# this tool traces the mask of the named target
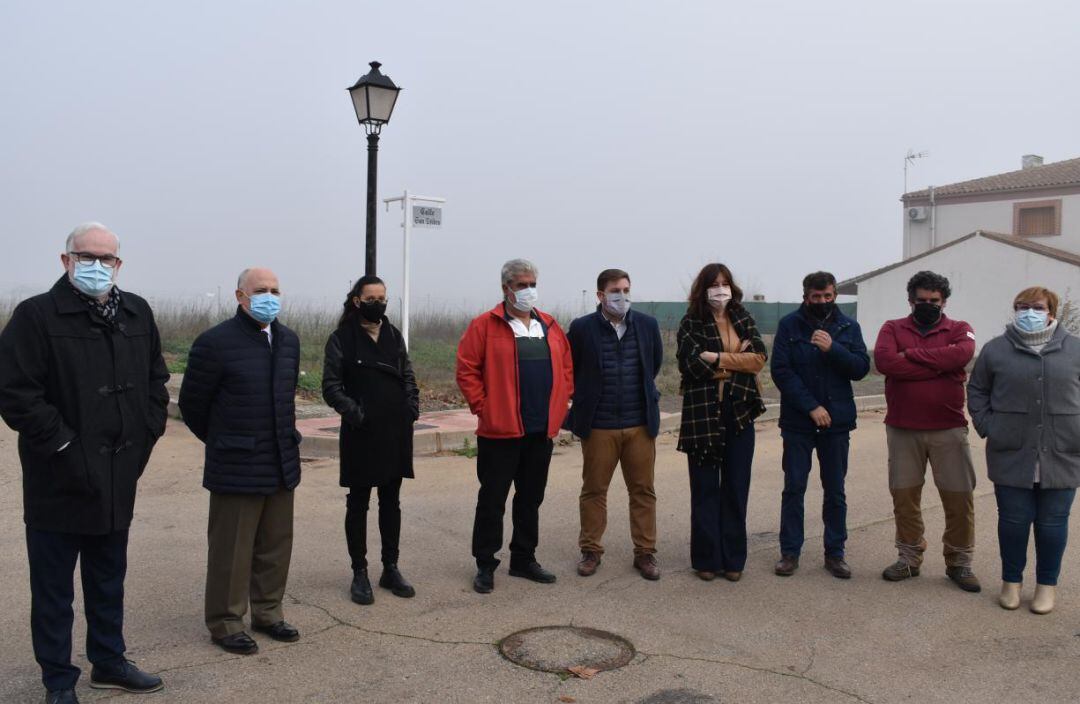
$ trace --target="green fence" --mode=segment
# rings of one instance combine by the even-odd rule
[[[761,334],[774,334],[781,318],[799,307],[801,303],[770,302],[750,301],[743,304],[754,318]],[[634,309],[651,315],[657,319],[662,329],[671,330],[677,329],[679,322],[685,313],[688,305],[684,302],[636,302],[632,303]],[[856,302],[838,304],[842,312],[852,318],[856,316]]]

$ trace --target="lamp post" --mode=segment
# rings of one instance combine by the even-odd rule
[[[400,88],[393,83],[391,79],[380,72],[380,62],[373,61],[369,63],[371,70],[348,89],[351,97],[358,121],[365,128],[368,142],[368,166],[367,191],[365,269],[365,275],[376,275],[376,225],[377,157],[379,136],[383,125],[389,122]]]

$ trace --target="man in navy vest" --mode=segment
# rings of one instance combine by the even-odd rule
[[[783,440],[783,467],[785,482],[782,497],[780,538],[781,556],[774,569],[777,575],[790,576],[797,570],[803,542],[804,500],[813,454],[817,452],[824,495],[822,514],[824,526],[824,566],[835,578],[850,579],[851,572],[844,558],[844,549],[847,536],[845,487],[850,433],[856,426],[856,410],[851,382],[864,378],[869,370],[869,356],[857,322],[843,314],[835,304],[836,284],[834,276],[827,272],[814,272],[803,279],[804,301],[801,307],[781,319],[776,333],[771,361],[772,378],[781,394],[780,426]]]
[[[596,573],[604,550],[601,542],[607,519],[607,491],[616,466],[621,465],[629,496],[631,538],[634,544],[634,566],[646,579],[657,580],[661,574],[655,557],[656,533],[656,496],[654,488],[655,441],[659,428],[659,392],[654,384],[664,356],[657,320],[643,313],[630,311],[630,276],[621,269],[606,269],[597,278],[597,312],[574,320],[568,331],[574,370],[573,404],[565,426],[581,439],[583,458],[583,485],[580,497],[581,530],[579,540],[581,554],[577,572],[584,577]]]

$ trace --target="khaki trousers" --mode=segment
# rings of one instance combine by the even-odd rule
[[[655,439],[650,437],[644,425],[620,430],[592,429],[588,438],[581,441],[583,457],[583,484],[580,496],[580,510],[581,530],[578,544],[583,552],[603,553],[602,538],[607,524],[607,492],[617,464],[621,466],[629,497],[630,527],[635,556],[656,553],[656,496],[654,487]]]
[[[945,516],[945,530],[942,537],[944,558],[947,566],[970,566],[973,558],[975,533],[973,495],[975,477],[966,427],[932,431],[909,430],[887,426],[889,485],[893,499],[896,530],[896,543],[900,560],[917,567],[921,565],[927,545],[921,511],[921,497],[928,461],[932,469],[934,481],[940,495]]]
[[[294,491],[281,490],[271,495],[211,493],[208,529],[208,560],[205,599],[205,622],[212,636],[219,639],[245,630],[243,619],[250,601],[253,625],[268,626],[283,620],[282,601],[286,585],[292,551]]]

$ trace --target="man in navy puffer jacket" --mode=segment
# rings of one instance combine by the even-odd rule
[[[567,335],[571,348],[574,373],[573,404],[564,426],[581,438],[583,457],[583,485],[580,497],[581,530],[578,543],[582,554],[577,568],[580,576],[594,575],[604,553],[601,542],[607,519],[606,494],[616,466],[621,465],[630,501],[630,525],[634,548],[634,566],[646,579],[657,580],[661,574],[656,558],[656,498],[654,486],[655,441],[659,428],[659,393],[654,382],[662,364],[662,341],[656,320],[646,314],[630,311],[630,278],[624,270],[608,269],[599,274],[597,286],[599,304],[595,313],[573,320]]]
[[[279,280],[269,269],[251,268],[240,274],[236,294],[239,306],[235,316],[200,335],[192,346],[178,401],[186,425],[206,444],[203,486],[210,491],[208,566],[205,600],[205,619],[213,641],[228,652],[251,654],[258,651],[258,645],[245,630],[243,618],[250,600],[253,629],[280,641],[292,642],[300,638],[297,630],[284,621],[282,605],[292,550],[294,490],[300,481],[299,436],[295,424],[295,395],[298,377],[300,346],[297,335],[275,319],[280,308]]]
[[[835,305],[836,285],[834,276],[827,272],[814,272],[803,279],[804,305],[779,321],[771,361],[772,380],[781,393],[781,424],[785,481],[782,499],[780,537],[781,557],[775,568],[776,575],[789,576],[797,570],[803,542],[804,498],[813,455],[816,449],[824,493],[823,507],[825,567],[834,577],[845,579],[852,575],[844,557],[844,546],[847,538],[845,480],[847,470],[850,432],[856,427],[856,410],[851,382],[864,378],[869,370],[869,358],[858,322],[844,315]]]

